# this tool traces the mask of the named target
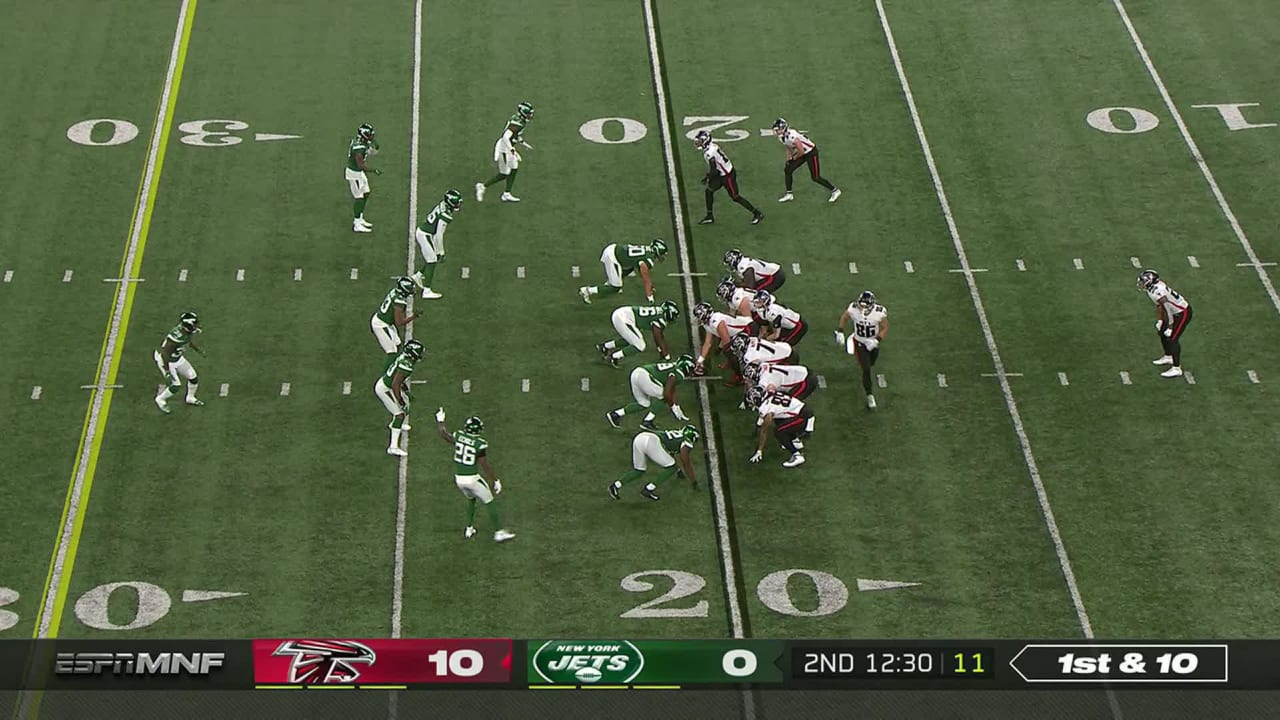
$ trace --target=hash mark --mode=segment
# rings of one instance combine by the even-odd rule
[[[280,396],[288,396],[290,393],[291,386],[289,382],[285,382],[281,384],[280,391]]]
[[[1260,380],[1255,370],[1247,370],[1247,376],[1249,380],[1252,384],[1259,384]]]
[[[461,279],[469,279],[470,275],[470,268],[466,266],[461,267]]]
[[[1196,384],[1196,380],[1193,374],[1189,371],[1185,371],[1184,376],[1187,384],[1194,385]]]
[[[1119,374],[1120,380],[1123,385],[1132,385],[1130,375],[1127,371],[1120,371]]]
[[[1057,374],[1059,382],[1062,386],[1066,386],[1070,384],[1066,372],[1058,372]]]
[[[882,374],[877,374],[877,381],[878,387],[883,388],[887,387],[885,376]]]
[[[302,281],[302,268],[295,268],[293,275],[294,281]]]
[[[1274,262],[1260,262],[1256,263],[1237,263],[1236,266],[1239,267],[1263,267],[1274,266],[1277,264]]]
[[[827,381],[824,375],[817,375],[817,382],[820,389],[825,389],[827,386]]]
[[[792,271],[795,276],[801,274],[801,268],[800,263],[796,262],[792,264]]]
[[[937,374],[937,382],[939,388],[946,388],[948,387],[946,375],[941,373]]]
[[[229,393],[229,383],[222,383],[219,388],[219,397],[227,397]]]
[[[342,395],[347,396],[351,394],[351,381],[344,381],[342,384]]]
[[[527,378],[523,378],[521,381],[521,391],[528,394],[530,387],[530,380]]]
[[[590,392],[590,382],[589,378],[583,377],[580,382],[581,390],[584,392]]]
[[[986,272],[989,270],[985,268],[958,268],[954,269],[950,269],[949,272],[956,273],[969,273]]]
[[[64,271],[62,282],[67,283],[71,282],[73,276],[73,272],[70,268]]]
[[[914,273],[914,264],[910,261],[903,261],[904,268],[907,273]]]
[[[350,269],[349,279],[354,281],[358,279],[359,272],[358,268],[354,267]]]
[[[1016,259],[1016,266],[1018,271],[1026,271],[1026,266],[1024,260],[1020,258]]]
[[[31,398],[33,400],[40,400],[42,393],[42,386],[37,385],[32,387]]]
[[[1084,270],[1084,264],[1081,258],[1074,258],[1073,263],[1076,270]]]
[[[856,262],[848,262],[848,267],[850,274],[857,274],[858,270]]]
[[[14,274],[14,270],[5,270],[3,277],[3,283],[10,283],[12,279]]]
[[[471,390],[471,383],[470,379],[463,379],[461,386],[461,391],[465,394],[469,394]]]
[[[1200,266],[1197,256],[1187,256],[1187,260],[1191,268],[1199,268]]]
[[[516,270],[516,276],[519,280],[525,278],[525,266],[518,266]]]
[[[1133,268],[1138,269],[1142,267],[1140,260],[1138,257],[1135,256],[1130,258],[1131,264]]]
[[[575,265],[571,267],[571,276],[575,278],[580,277],[580,266]]]
[[[187,281],[188,273],[188,268],[182,268],[178,274],[177,281],[181,283]]]
[[[1022,373],[1011,373],[1007,372],[1003,374],[1006,377],[1022,377],[1025,375]],[[982,373],[981,375],[984,377],[998,377],[998,374],[994,373]]]
[[[245,270],[242,268],[236,270],[235,280],[239,282],[244,281],[245,277]]]

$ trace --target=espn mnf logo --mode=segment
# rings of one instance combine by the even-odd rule
[[[630,641],[547,641],[535,653],[533,659],[534,670],[547,682],[554,684],[627,684],[639,675],[644,666],[644,654]]]
[[[184,675],[207,676],[225,665],[226,654],[222,652],[194,652],[190,653],[168,652],[60,652],[56,654],[54,670],[56,675],[90,676],[107,674],[133,676],[155,676],[168,677]]]

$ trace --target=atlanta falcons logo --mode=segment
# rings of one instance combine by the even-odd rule
[[[371,648],[359,642],[338,640],[292,640],[281,643],[272,654],[276,656],[292,656],[289,683],[312,684],[337,684],[354,683],[360,675],[360,671],[354,668],[356,664],[372,665],[376,659],[376,654]]]

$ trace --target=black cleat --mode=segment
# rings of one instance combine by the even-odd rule
[[[640,427],[646,430],[657,432],[659,429],[656,425],[653,420],[642,420]]]
[[[712,224],[714,223],[714,218],[712,215],[708,214],[697,223],[701,225]]]
[[[606,418],[611,425],[615,428],[620,428],[620,422],[621,418],[615,411],[611,411],[606,414]]]
[[[753,215],[750,224],[754,225],[759,224],[762,220],[764,216],[762,212],[758,211]]]
[[[620,500],[619,491],[619,487],[616,482],[608,485],[608,490],[609,494],[613,500]]]
[[[607,356],[610,352],[603,343],[596,345],[596,349],[600,352],[602,356]]]
[[[619,358],[611,353],[605,356],[606,361],[614,368],[619,368]]]
[[[660,499],[655,490],[651,490],[647,488],[643,488],[641,492],[643,496],[653,501],[657,501]]]

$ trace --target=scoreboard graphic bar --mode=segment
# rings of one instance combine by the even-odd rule
[[[0,640],[0,690],[212,689],[414,691],[435,688],[676,691],[686,689],[966,689],[1007,690],[1055,688],[1280,690],[1280,641],[1177,642],[956,640],[932,641],[564,639],[324,639],[280,638],[251,640]]]

